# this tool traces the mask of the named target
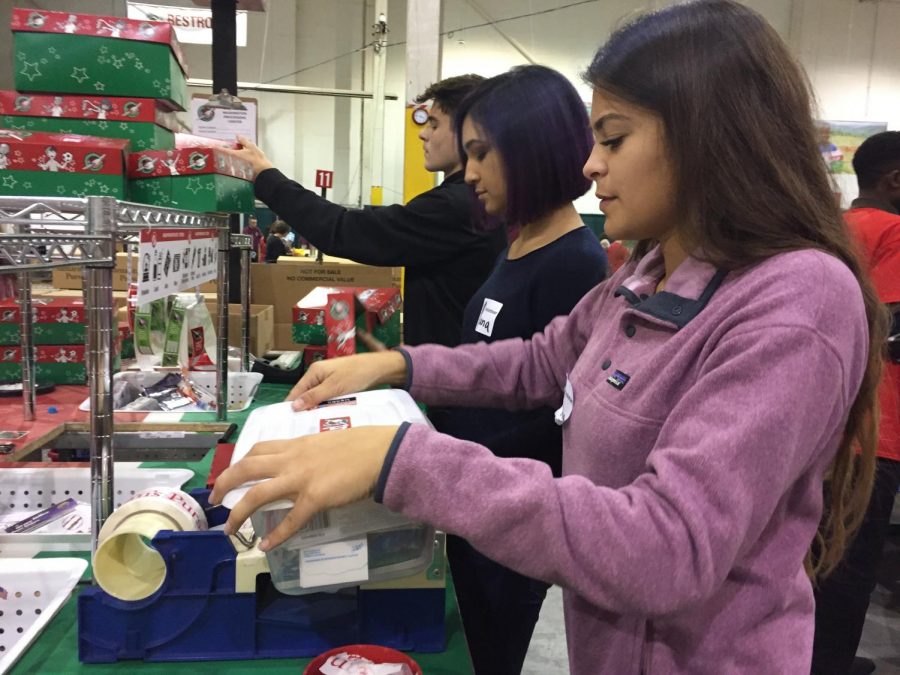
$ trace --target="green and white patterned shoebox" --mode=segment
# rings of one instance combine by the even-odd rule
[[[83,301],[79,299],[59,298],[46,299],[40,298],[32,298],[33,323],[32,328],[35,345],[85,345],[85,313]],[[0,301],[0,345],[12,346],[21,344],[21,316],[18,303],[11,299]]]
[[[127,185],[124,167],[124,155],[129,147],[129,142],[121,139],[0,129],[0,195],[20,196],[83,197],[91,195],[125,198]]]
[[[255,200],[252,179],[252,169],[248,163],[225,154],[216,148],[202,147],[187,147],[174,150],[134,152],[128,156],[129,200],[136,202],[201,212],[239,212],[252,213],[255,209]]]
[[[14,9],[11,23],[14,39],[15,89],[24,92],[40,92],[152,98],[164,100],[175,109],[184,110],[189,102],[183,58],[172,28],[167,22],[141,21],[109,16],[101,16],[31,9]]]

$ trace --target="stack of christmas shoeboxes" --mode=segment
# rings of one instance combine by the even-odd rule
[[[33,341],[35,352],[35,380],[41,383],[68,384],[82,384],[86,383],[85,312],[83,301],[69,298],[58,298],[48,299],[34,298],[32,302],[33,328]],[[20,306],[13,299],[0,301],[0,381],[20,381],[22,353],[20,328],[21,322]]]
[[[172,28],[168,23],[32,9],[13,9],[11,24],[14,47],[14,80],[17,91],[0,92],[0,182],[0,195],[71,196],[104,195],[128,199],[125,156],[132,148],[174,148],[174,110],[183,110],[188,100],[184,62]]]
[[[400,309],[402,302],[399,288],[317,287],[298,302],[293,309],[293,341],[304,346],[304,363],[306,367],[315,361],[369,351],[359,337],[359,330],[365,330],[388,348],[400,345]]]
[[[254,208],[250,168],[210,156],[194,148],[176,149],[177,110],[185,110],[188,103],[186,63],[170,23],[35,9],[13,9],[12,24],[16,91],[0,92],[0,140],[0,194],[52,196],[106,195],[139,202],[196,211],[245,211]],[[130,162],[136,169],[129,173],[122,152],[141,153]],[[146,168],[159,165],[158,174]]]

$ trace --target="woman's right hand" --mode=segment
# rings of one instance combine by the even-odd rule
[[[314,362],[285,399],[292,402],[294,411],[310,410],[326,400],[350,393],[366,390],[379,385],[405,386],[408,374],[405,357],[398,351],[384,351],[376,353],[363,354]]]

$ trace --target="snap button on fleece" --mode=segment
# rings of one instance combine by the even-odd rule
[[[636,329],[634,325],[629,324],[625,327],[624,331],[625,335],[629,338],[633,337],[635,335]]]
[[[611,365],[611,360],[609,359],[605,359],[600,367],[604,370],[608,369]]]
[[[680,305],[676,305],[672,308],[671,313],[674,315],[681,315],[683,311],[683,307]]]

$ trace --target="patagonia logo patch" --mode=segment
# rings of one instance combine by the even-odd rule
[[[618,370],[616,370],[607,378],[607,382],[615,388],[619,390],[623,389],[630,379],[629,375]]]

